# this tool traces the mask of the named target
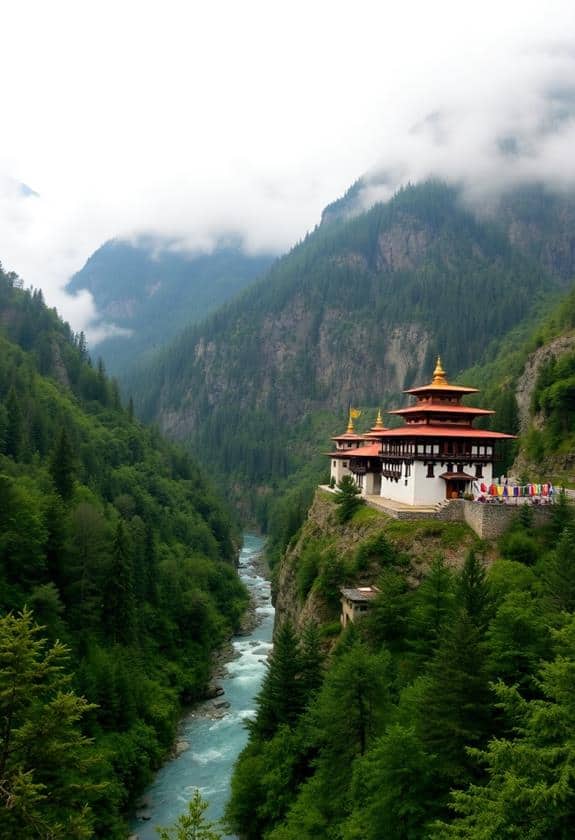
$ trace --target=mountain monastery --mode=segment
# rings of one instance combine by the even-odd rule
[[[363,435],[355,434],[352,409],[346,432],[333,438],[336,448],[330,453],[332,482],[338,483],[344,475],[352,475],[364,495],[376,495],[414,507],[435,505],[445,499],[457,498],[471,491],[473,482],[478,480],[487,484],[492,482],[496,441],[513,439],[512,435],[473,428],[476,418],[495,413],[489,410],[462,405],[461,400],[466,395],[479,392],[474,388],[449,384],[439,356],[431,384],[404,391],[415,398],[415,403],[408,407],[388,412],[403,418],[404,425],[390,430],[384,426],[380,411],[373,429]]]

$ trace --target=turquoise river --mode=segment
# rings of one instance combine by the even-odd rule
[[[257,562],[263,547],[263,540],[257,536],[246,533],[239,561],[239,573],[255,601],[258,624],[250,634],[232,639],[235,656],[225,667],[226,675],[217,682],[224,688],[224,695],[217,700],[230,703],[222,717],[215,719],[199,711],[192,711],[182,719],[177,739],[187,742],[187,749],[162,767],[144,796],[145,805],[131,824],[131,838],[141,840],[158,840],[157,826],[170,826],[185,809],[195,787],[210,804],[206,815],[213,820],[219,820],[222,816],[229,794],[233,764],[248,740],[244,722],[254,715],[254,701],[264,676],[267,657],[271,648],[274,616],[269,582],[261,573],[261,565]]]

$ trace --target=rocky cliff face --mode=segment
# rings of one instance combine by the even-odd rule
[[[460,523],[433,521],[416,521],[400,522],[372,509],[363,508],[352,521],[343,525],[338,523],[333,496],[318,489],[303,527],[286,552],[277,571],[275,587],[276,627],[288,618],[298,630],[311,620],[323,625],[339,619],[339,602],[330,596],[337,574],[341,585],[358,586],[376,583],[384,565],[376,550],[358,570],[356,560],[358,551],[381,535],[395,548],[402,559],[401,568],[411,586],[417,586],[427,571],[433,558],[440,553],[451,568],[461,568],[469,548],[477,542],[475,535],[467,526]],[[301,586],[305,576],[310,589],[304,594]],[[493,546],[487,548],[487,560],[491,558],[495,550]],[[310,562],[316,576],[307,571],[302,573],[302,567],[310,568]]]
[[[575,334],[569,332],[553,339],[537,349],[528,357],[522,374],[518,379],[515,392],[519,415],[519,428],[521,435],[526,436],[530,429],[542,430],[545,425],[545,418],[542,413],[531,414],[532,398],[539,373],[543,365],[553,358],[558,359],[562,356],[575,350]],[[546,479],[550,478],[560,482],[566,481],[575,482],[575,452],[558,452],[544,456],[536,463],[530,458],[526,448],[522,446],[512,467],[512,474],[517,476],[524,475]]]
[[[538,375],[543,364],[553,357],[557,358],[575,348],[575,335],[567,334],[556,338],[537,349],[528,358],[523,373],[518,379],[515,391],[519,415],[519,430],[521,434],[525,434],[532,424],[539,428],[544,422],[542,416],[531,417],[530,409],[532,397]]]
[[[538,261],[513,248],[502,226],[481,220],[466,210],[457,191],[445,184],[429,183],[401,191],[390,201],[354,218],[323,224],[289,254],[276,262],[264,279],[199,326],[188,330],[169,348],[154,368],[129,384],[143,417],[159,423],[165,433],[186,443],[216,472],[245,487],[268,485],[304,466],[338,429],[350,403],[368,406],[394,407],[403,399],[401,390],[431,375],[434,354],[440,353],[451,377],[478,361],[490,343],[529,315],[538,297],[563,287],[564,279],[548,275]],[[321,413],[324,424],[314,439],[314,424]]]

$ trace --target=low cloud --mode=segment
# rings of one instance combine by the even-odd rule
[[[132,239],[147,236],[173,250],[210,252],[222,237],[241,238],[248,253],[285,251],[319,222],[322,210],[363,173],[360,208],[390,197],[400,185],[434,176],[462,183],[470,200],[477,202],[515,184],[538,179],[557,191],[575,188],[575,21],[571,2],[487,2],[474,6],[448,0],[440,4],[406,2],[397,9],[366,0],[352,7],[341,0],[268,4],[256,0],[247,7],[216,0],[204,8],[170,2],[149,10],[145,4],[101,2],[88,12],[65,0],[46,6],[21,0],[4,21],[0,76],[14,80],[2,93],[3,143],[0,159],[0,258],[6,268],[17,271],[28,285],[43,288],[48,302],[95,343],[105,332],[89,294],[67,295],[64,285],[104,241],[114,237]],[[26,56],[21,55],[19,35],[29,44]],[[33,31],[28,25],[32,7],[37,18]]]

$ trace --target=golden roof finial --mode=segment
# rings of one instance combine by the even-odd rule
[[[348,434],[353,434],[354,432],[353,414],[353,410],[350,405],[349,411],[348,422],[348,426],[346,432]]]
[[[446,379],[446,375],[441,362],[441,358],[438,354],[437,358],[436,365],[433,375],[433,380],[432,384],[435,386],[443,386],[448,384]]]
[[[381,409],[378,409],[377,415],[374,427],[374,429],[383,429],[384,427],[382,418]]]

